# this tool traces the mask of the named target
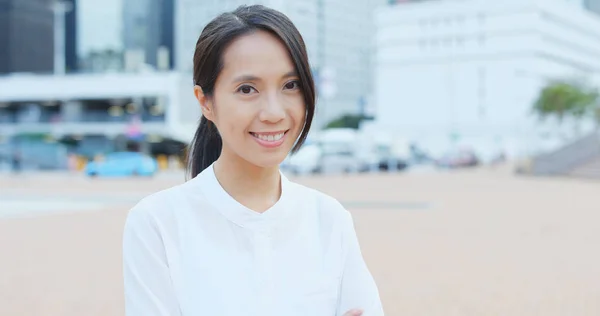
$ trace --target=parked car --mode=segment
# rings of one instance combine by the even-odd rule
[[[282,170],[290,172],[294,174],[309,174],[316,173],[320,172],[322,152],[321,148],[316,144],[305,144],[297,153],[289,156],[281,165]]]
[[[358,172],[364,169],[365,159],[362,154],[360,149],[359,136],[358,132],[354,129],[346,128],[331,128],[321,132],[318,139],[318,143],[322,151],[320,162],[320,171],[324,173],[345,173]]]
[[[152,176],[158,171],[158,165],[155,159],[142,153],[134,152],[116,152],[108,154],[98,161],[89,162],[85,169],[85,174],[89,176]]]
[[[353,152],[349,151],[344,151],[340,150],[335,152],[331,151],[324,153],[321,158],[320,165],[320,171],[324,173],[349,173],[360,172],[364,169],[362,165],[361,160],[357,158]]]
[[[393,168],[390,168],[390,163],[395,163],[396,165],[395,169],[399,171],[406,169],[408,167],[408,163],[405,161],[401,159],[394,159],[393,161],[391,160],[384,160],[380,161],[378,166],[379,170],[384,171],[388,171],[392,169]]]
[[[476,154],[470,149],[461,149],[463,150],[454,151],[449,153],[445,155],[441,158],[436,161],[436,166],[443,168],[461,168],[478,166],[480,163],[480,161]]]

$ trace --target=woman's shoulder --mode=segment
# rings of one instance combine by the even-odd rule
[[[351,216],[349,212],[338,199],[328,194],[314,188],[308,187],[304,185],[296,183],[292,183],[295,187],[295,198],[299,201],[310,202],[321,215],[332,217],[336,220],[347,219]]]
[[[129,220],[146,220],[151,219],[163,221],[168,217],[173,217],[173,209],[180,209],[185,207],[187,199],[186,200],[187,182],[182,184],[181,184],[157,191],[144,197],[135,204],[129,211],[127,216]]]

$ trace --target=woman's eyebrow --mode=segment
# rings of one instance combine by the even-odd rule
[[[233,83],[237,83],[247,81],[261,81],[262,79],[254,75],[242,75],[235,77],[232,81]],[[298,76],[296,71],[295,70],[291,70],[282,76],[284,79]]]
[[[231,81],[234,83],[242,82],[247,81],[258,81],[262,80],[258,77],[253,75],[243,75],[236,77]]]
[[[284,74],[282,78],[284,78],[297,77],[298,75],[296,71],[294,70],[292,70],[290,71],[285,74]]]

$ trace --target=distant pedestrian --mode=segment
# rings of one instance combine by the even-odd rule
[[[22,156],[20,151],[16,150],[15,150],[12,156],[12,171],[16,174],[20,173],[22,165]]]
[[[76,154],[71,153],[70,155],[69,153],[67,164],[68,162],[68,169],[70,172],[74,172],[78,171],[78,158]]]

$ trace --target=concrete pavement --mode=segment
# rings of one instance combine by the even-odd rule
[[[600,183],[563,179],[516,177],[505,169],[481,169],[470,171],[437,173],[425,172],[391,175],[364,175],[321,177],[305,177],[293,179],[337,197],[353,213],[364,255],[379,285],[387,315],[600,315],[600,207]],[[123,221],[128,210],[141,196],[181,182],[184,176],[172,175],[150,179],[89,179],[76,175],[30,176],[19,178],[0,175],[0,315],[123,315],[120,245]]]

